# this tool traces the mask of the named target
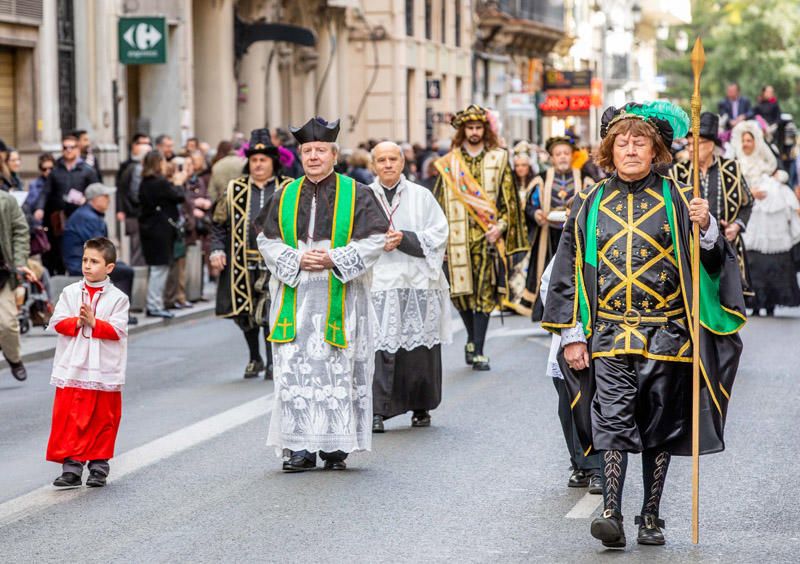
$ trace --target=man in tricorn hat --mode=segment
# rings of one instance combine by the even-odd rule
[[[210,262],[212,269],[221,272],[217,294],[216,315],[231,318],[243,332],[249,351],[249,360],[244,373],[244,378],[255,378],[263,371],[267,380],[272,378],[272,357],[270,344],[265,340],[269,332],[267,315],[269,298],[267,286],[269,274],[257,246],[257,233],[255,220],[260,212],[267,207],[277,187],[289,181],[280,176],[280,163],[277,148],[272,145],[269,129],[257,129],[252,131],[243,175],[231,181],[216,206],[213,216]],[[261,341],[266,344],[266,364],[261,355]],[[259,337],[263,327],[264,338]]]
[[[451,151],[433,163],[440,173],[434,191],[449,221],[449,236],[446,261],[451,289],[451,298],[463,321],[467,332],[467,343],[465,347],[465,361],[475,370],[490,370],[489,360],[483,349],[491,312],[500,304],[508,287],[507,278],[513,255],[527,251],[527,235],[521,207],[508,161],[508,152],[499,147],[497,135],[490,126],[488,110],[476,105],[471,105],[455,115],[451,123],[457,131],[453,139]]]
[[[330,123],[320,118],[313,118],[300,128],[290,129],[298,142],[305,175],[278,191],[263,219],[258,245],[273,276],[270,287],[274,299],[270,310],[271,340],[275,357],[275,397],[267,443],[284,456],[283,471],[300,472],[316,467],[317,451],[324,461],[326,470],[343,470],[349,452],[371,449],[372,398],[371,390],[374,367],[374,342],[369,281],[371,268],[380,257],[386,242],[389,223],[371,189],[333,171],[339,151],[336,142],[340,120]]]
[[[739,164],[735,159],[726,159],[721,157],[718,148],[721,144],[718,134],[719,126],[719,116],[710,112],[703,112],[700,117],[699,141],[701,194],[704,199],[708,200],[711,214],[718,219],[726,237],[735,248],[741,273],[745,295],[752,295],[747,268],[746,251],[742,237],[747,225],[753,205],[753,197],[741,172]],[[693,181],[693,165],[691,161],[685,163],[674,163],[670,173],[671,178],[682,185],[691,185]],[[690,129],[688,136],[691,150],[693,137]]]
[[[573,158],[575,150],[575,139],[570,136],[555,136],[547,140],[545,147],[550,156],[552,165],[543,176],[538,178],[537,188],[530,193],[525,205],[525,214],[533,223],[533,235],[529,266],[522,306],[530,307],[533,320],[540,321],[542,313],[542,303],[538,298],[540,281],[545,268],[556,252],[566,218],[566,205],[576,194],[594,183],[593,179],[583,175],[580,169],[573,166]]]

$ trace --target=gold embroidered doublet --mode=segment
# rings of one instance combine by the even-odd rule
[[[593,343],[593,357],[634,354],[660,360],[691,361],[691,349],[672,238],[664,201],[660,188],[644,187],[631,192],[626,187],[609,187],[603,195],[598,210],[596,233],[598,254],[597,261],[597,288],[598,304]]]

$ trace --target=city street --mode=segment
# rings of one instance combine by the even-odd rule
[[[603,551],[589,533],[590,518],[599,508],[601,496],[585,496],[585,490],[567,490],[568,461],[556,413],[556,392],[544,369],[550,337],[521,317],[492,320],[488,345],[493,371],[476,373],[462,365],[463,331],[444,352],[444,400],[429,429],[410,429],[410,415],[389,420],[386,434],[374,436],[373,452],[352,455],[347,472],[281,473],[279,459],[265,445],[272,382],[241,379],[247,349],[233,323],[207,318],[131,337],[122,424],[107,488],[55,491],[48,485],[61,469],[44,460],[53,390],[48,383],[50,361],[31,362],[28,383],[16,383],[5,368],[0,373],[0,553],[4,562],[53,562],[76,557],[88,562],[234,562],[323,560],[360,562],[437,561],[502,562],[796,562],[800,541],[794,456],[790,448],[800,416],[796,342],[800,329],[798,312],[783,309],[775,319],[752,318],[744,330],[745,350],[729,413],[726,452],[702,459],[701,545],[690,544],[690,459],[673,459],[662,508],[668,543],[665,548],[636,546],[633,520],[642,498],[639,457],[632,456],[625,491],[624,511],[629,544],[625,555]]]

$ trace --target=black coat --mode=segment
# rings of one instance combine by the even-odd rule
[[[185,200],[185,192],[183,187],[175,186],[163,176],[154,176],[142,179],[139,196],[141,208],[141,213],[139,217],[140,233],[143,253],[146,263],[150,266],[168,265],[172,262],[174,253],[174,246],[177,236],[177,227],[179,220],[179,210],[178,205]]]
[[[100,181],[94,168],[81,160],[71,170],[67,169],[62,157],[57,160],[48,178],[46,188],[46,211],[48,215],[53,212],[63,210],[68,216],[80,206],[64,201],[72,188],[83,193],[90,184]]]

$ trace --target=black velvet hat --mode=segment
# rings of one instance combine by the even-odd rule
[[[254,154],[263,154],[274,159],[279,157],[278,149],[272,143],[269,129],[262,128],[258,129],[252,130],[248,148],[246,151],[246,155],[248,158]]]
[[[639,119],[652,125],[663,140],[666,146],[670,147],[674,139],[684,137],[689,129],[689,116],[679,107],[667,101],[658,100],[644,103],[628,103],[621,108],[609,107],[602,113],[600,133],[601,139],[605,138],[612,126],[623,119]]]
[[[575,150],[575,141],[573,137],[564,135],[565,136],[558,136],[552,137],[547,140],[545,144],[545,148],[548,153],[552,153],[552,149],[557,145],[562,144],[570,146],[573,151]]]
[[[317,141],[333,143],[336,142],[340,128],[340,120],[329,122],[319,116],[311,119],[300,128],[290,127],[290,131],[299,144]]]
[[[719,117],[717,114],[710,112],[704,112],[700,114],[699,137],[713,141],[716,145],[722,145],[718,135],[719,129]],[[692,134],[691,128],[688,135]]]

